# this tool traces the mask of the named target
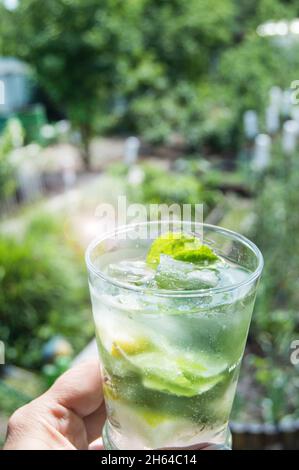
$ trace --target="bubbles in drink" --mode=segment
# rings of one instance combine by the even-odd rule
[[[155,275],[155,271],[147,266],[146,261],[136,260],[123,260],[116,263],[112,263],[108,265],[106,271],[108,276],[114,279],[134,285],[146,285],[149,281],[153,279]]]
[[[109,288],[105,292],[92,290],[93,306],[100,353],[106,376],[105,397],[109,409],[110,430],[114,443],[121,449],[131,448],[148,449],[192,446],[204,442],[223,444],[235,389],[254,299],[254,291],[244,283],[241,288],[232,289],[248,278],[249,273],[227,259],[202,252],[195,262],[178,259],[166,253],[161,253],[157,265],[146,263],[146,253],[135,253],[122,252],[112,253],[103,271],[109,280]],[[183,257],[190,256],[184,245]],[[191,295],[199,290],[201,295]]]

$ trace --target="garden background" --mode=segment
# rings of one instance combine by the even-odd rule
[[[204,203],[204,220],[241,232],[257,243],[265,258],[265,268],[258,295],[232,418],[235,448],[294,448],[299,446],[299,367],[291,360],[294,342],[299,339],[299,213],[299,112],[295,81],[299,79],[299,4],[290,0],[103,0],[0,0],[0,99],[0,171],[0,339],[5,345],[6,366],[0,366],[0,442],[4,440],[7,418],[17,407],[33,398],[53,382],[94,337],[83,252],[89,241],[103,229],[94,212],[101,202],[116,204],[119,195],[126,195],[131,202],[152,203]]]

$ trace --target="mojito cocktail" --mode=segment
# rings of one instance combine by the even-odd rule
[[[183,225],[164,228],[162,221],[142,225],[143,237],[138,237],[140,226],[128,226],[93,243],[87,253],[90,287],[99,353],[104,383],[104,393],[107,411],[107,421],[104,434],[104,447],[113,449],[201,448],[210,445],[224,445],[241,362],[251,318],[257,286],[263,263],[261,253],[250,241],[239,235],[221,228],[205,225],[197,226],[191,231]],[[144,237],[144,229],[149,230]]]

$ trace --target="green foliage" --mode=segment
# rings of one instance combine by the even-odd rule
[[[232,132],[237,116],[231,106],[231,97],[221,86],[211,83],[207,87],[206,83],[200,84],[196,87],[185,81],[181,81],[178,85],[172,87],[168,93],[164,91],[138,96],[132,100],[128,113],[130,121],[135,121],[139,132],[147,140],[154,143],[168,142],[174,132],[182,136],[190,148],[195,148],[199,145],[211,145],[213,149],[223,149],[233,142],[234,138]]]
[[[251,0],[250,2],[247,0],[238,0],[236,3],[238,23],[235,26],[238,38],[243,38],[246,31],[253,31],[262,23],[271,20],[293,19],[298,16],[298,6],[296,6],[295,2],[286,0]]]
[[[6,358],[8,362],[25,367],[34,368],[40,367],[42,360],[42,347],[44,343],[56,334],[64,335],[70,342],[76,351],[83,347],[92,333],[91,323],[88,323],[89,315],[87,309],[88,299],[82,260],[78,261],[66,245],[58,228],[58,224],[53,223],[50,217],[45,215],[40,219],[34,221],[28,228],[21,240],[10,238],[1,237],[0,244],[0,315],[1,319],[0,330],[0,336],[6,345]]]
[[[230,0],[191,0],[186,1],[174,0],[170,2],[158,2],[154,0],[143,1],[145,7],[142,16],[142,29],[145,33],[144,38],[146,44],[154,52],[166,69],[166,76],[173,83],[177,83],[180,79],[190,81],[195,84],[202,74],[206,74],[214,58],[214,53],[232,42],[235,7],[234,3]]]
[[[13,413],[16,409],[24,405],[30,401],[30,397],[26,395],[16,391],[13,387],[7,386],[4,381],[0,380],[0,394],[1,412],[5,411],[5,414],[9,415]]]
[[[292,19],[297,17],[298,13],[298,5],[296,5],[296,2],[280,0],[259,0],[256,6],[257,8],[255,18],[255,24],[257,25],[270,19],[273,20]]]
[[[223,83],[230,90],[234,97],[239,103],[241,110],[254,108],[261,111],[265,105],[269,90],[274,84],[287,88],[290,86],[290,75],[286,76],[285,69],[291,70],[295,77],[299,70],[299,63],[296,57],[298,51],[297,46],[290,50],[294,59],[290,61],[288,56],[283,49],[273,46],[272,42],[265,38],[261,38],[254,34],[248,36],[247,40],[241,43],[237,47],[228,50],[222,55],[219,68]],[[238,95],[241,99],[237,100]]]
[[[299,228],[299,216],[295,209],[299,203],[299,193],[298,189],[299,167],[297,154],[289,158],[279,152],[275,156],[272,170],[260,183],[260,193],[257,200],[256,207],[257,216],[256,229],[254,237],[264,254],[265,262],[264,278],[260,298],[265,311],[270,311],[274,308],[296,309],[299,301],[297,285],[299,266],[299,241],[297,235]]]
[[[80,129],[85,146],[93,132],[101,130],[114,123],[113,113],[108,111],[122,90],[126,75],[134,66],[135,61],[140,58],[140,33],[137,27],[139,6],[137,2],[124,2],[120,0],[104,0],[100,2],[96,0],[43,0],[23,0],[15,11],[8,14],[3,19],[3,36],[8,35],[4,41],[2,52],[7,53],[6,42],[11,54],[14,45],[14,54],[31,64],[39,83],[47,92],[50,98],[65,112],[75,128]],[[6,20],[9,24],[6,28]]]
[[[164,3],[153,0],[124,1],[120,0],[42,0],[23,0],[14,12],[1,11],[0,20],[1,31],[0,52],[6,55],[15,55],[30,63],[39,82],[52,100],[70,119],[74,127],[80,129],[87,154],[89,137],[94,133],[115,130],[139,133],[145,140],[153,142],[167,142],[173,133],[179,133],[191,148],[198,147],[221,151],[237,146],[242,112],[248,108],[262,109],[270,86],[277,84],[288,88],[291,76],[297,77],[299,68],[297,48],[286,50],[263,38],[258,38],[255,31],[260,23],[269,19],[291,18],[297,16],[299,8],[292,3],[279,0],[254,0],[250,2],[243,0],[172,0]]]
[[[56,380],[59,377],[71,367],[71,362],[70,358],[66,357],[59,357],[51,364],[47,364],[43,367],[42,372],[42,373],[46,387],[49,388]]]
[[[263,357],[253,354],[248,354],[243,361],[239,383],[239,392],[236,397],[234,404],[232,415],[232,419],[241,422],[262,422],[276,424],[279,422],[298,419],[299,415],[298,381],[298,370],[291,364],[286,362],[282,365],[278,366],[277,359],[270,356]]]
[[[299,403],[298,388],[298,368],[290,362],[292,342],[299,338],[299,322],[298,307],[299,303],[298,284],[299,260],[299,241],[297,236],[299,229],[299,217],[296,209],[299,203],[299,193],[298,189],[299,167],[297,155],[288,157],[276,149],[272,166],[268,172],[257,184],[256,219],[252,237],[263,253],[265,265],[259,289],[250,335],[249,348],[252,352],[241,371],[240,381],[246,383],[251,395],[242,388],[236,404],[236,418],[263,420],[272,423],[276,423],[287,415],[298,416]],[[250,388],[248,384],[249,376],[251,381]]]
[[[175,203],[181,204],[188,203],[193,203],[199,199],[202,188],[197,182],[195,178],[181,174],[172,173],[158,167],[156,168],[149,165],[144,167],[145,169],[143,187],[142,186],[143,193],[142,200],[146,203],[164,203],[168,204]]]
[[[176,172],[167,170],[158,165],[147,163],[138,166],[142,176],[142,180],[136,184],[130,181],[130,177],[128,178],[127,187],[127,192],[128,196],[131,201],[146,204],[178,204],[182,206],[184,204],[204,204],[204,209],[209,210],[217,203],[220,197],[218,191],[212,190],[204,186],[195,175]]]
[[[14,169],[10,161],[10,154],[13,149],[17,146],[22,144],[23,139],[23,131],[21,126],[19,122],[15,119],[11,119],[7,124],[0,138],[0,202],[13,194],[16,188],[16,182],[14,176]]]

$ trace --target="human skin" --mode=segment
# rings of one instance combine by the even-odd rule
[[[102,390],[102,384],[98,360],[92,360],[81,364],[71,369],[61,376],[48,391],[28,404],[18,409],[11,417],[9,421],[6,443],[3,450],[81,450],[94,448],[98,449],[102,448],[101,444],[91,446],[101,435],[106,416]]]

